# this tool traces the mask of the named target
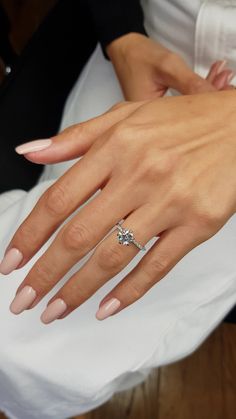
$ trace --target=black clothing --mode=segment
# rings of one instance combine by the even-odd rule
[[[0,47],[0,56],[4,55],[12,65],[12,71],[0,88],[0,140],[1,144],[0,165],[0,193],[6,190],[17,188],[28,190],[34,185],[43,167],[28,162],[14,152],[14,147],[23,142],[39,138],[48,138],[57,132],[62,114],[63,106],[69,92],[89,57],[93,51],[98,41],[102,44],[103,50],[108,43],[127,32],[134,31],[145,32],[142,23],[143,16],[139,0],[59,0],[54,8],[35,33],[19,58],[13,57],[6,39],[6,31],[8,31],[8,23],[2,11],[0,15],[1,22],[3,22]]]
[[[88,5],[97,34],[99,40],[103,48],[103,51],[106,57],[105,48],[109,43],[123,35],[132,32],[136,32],[146,34],[143,22],[143,11],[139,1],[135,0],[96,0],[87,0]]]
[[[1,6],[0,7],[0,55],[6,65],[10,65],[10,64],[16,57],[16,55],[13,50],[10,44],[8,37],[8,33],[10,28],[9,21]]]

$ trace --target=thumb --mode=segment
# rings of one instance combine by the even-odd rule
[[[56,163],[77,158],[85,154],[97,139],[101,135],[114,125],[124,119],[141,106],[145,102],[128,103],[130,102],[123,102],[114,106],[108,111],[105,114],[82,123],[76,124],[64,130],[59,134],[47,140],[38,140],[29,142],[16,147],[15,151],[29,160],[35,163],[44,164]]]

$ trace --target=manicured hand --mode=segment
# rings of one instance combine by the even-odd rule
[[[57,152],[58,143],[68,141],[71,156],[84,154],[83,142],[92,144],[85,155],[44,193],[31,213],[19,228],[12,239],[0,270],[6,273],[27,263],[59,226],[82,204],[98,190],[97,195],[85,205],[64,224],[47,250],[36,262],[19,288],[11,309],[14,313],[18,313],[37,304],[77,262],[93,249],[92,256],[59,290],[49,302],[46,310],[42,316],[42,321],[46,323],[66,316],[90,298],[97,290],[118,273],[132,260],[139,250],[133,243],[128,246],[118,243],[117,230],[112,229],[121,219],[125,228],[133,231],[137,242],[144,246],[153,237],[158,239],[133,270],[116,285],[103,300],[96,315],[98,319],[103,319],[124,309],[139,299],[159,281],[192,249],[213,236],[236,211],[236,98],[235,91],[230,91],[162,99],[143,104],[126,105],[85,124],[80,132],[79,127],[73,127],[51,141],[43,150],[25,156],[33,159],[38,152],[40,161]]]
[[[206,79],[206,80],[192,71],[181,56],[171,51],[159,43],[141,34],[132,33],[123,36],[115,40],[107,47],[107,52],[112,62],[121,85],[124,95],[127,100],[138,100],[153,99],[163,96],[169,87],[173,88],[183,94],[189,94],[202,93],[212,90],[222,90],[228,87],[234,75],[232,71],[226,66],[226,62],[221,60],[214,62]]]

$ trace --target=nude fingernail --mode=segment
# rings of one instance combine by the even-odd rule
[[[10,311],[14,314],[19,314],[31,306],[36,297],[36,292],[32,287],[27,285],[16,295],[12,302],[10,306]]]
[[[67,308],[65,301],[59,298],[50,303],[42,314],[40,318],[43,323],[47,324],[52,322],[57,319],[64,313]]]
[[[37,140],[25,143],[16,147],[15,150],[18,154],[22,155],[27,153],[41,151],[47,148],[52,144],[52,140],[50,139],[43,139],[41,140]]]
[[[10,274],[10,273],[18,267],[21,262],[23,258],[23,254],[16,248],[10,248],[12,249],[8,250],[0,264],[0,273],[6,275]]]
[[[225,67],[227,63],[226,59],[225,61],[224,59],[219,66],[216,73],[217,76],[220,72],[221,74],[221,72]]]
[[[120,307],[121,303],[118,299],[114,298],[112,298],[103,304],[99,309],[96,314],[96,318],[99,320],[103,320],[115,313],[118,308]]]

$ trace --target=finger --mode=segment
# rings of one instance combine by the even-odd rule
[[[175,89],[183,94],[198,94],[212,91],[216,91],[215,87],[207,80],[201,77],[192,70],[185,62],[181,57],[175,54],[172,54],[172,61],[167,61],[163,70],[165,74],[165,83],[170,87]]]
[[[210,83],[214,83],[213,82],[216,76],[222,72],[224,70],[225,70],[227,62],[226,60],[219,60],[215,62],[212,65],[206,78]]]
[[[0,273],[7,274],[17,268],[21,267],[35,254],[67,217],[92,196],[100,187],[100,185],[106,183],[112,169],[111,155],[106,152],[104,146],[97,151],[98,145],[97,142],[79,162],[78,162],[50,187],[41,197],[29,215],[20,226],[14,235],[6,250],[4,258],[0,266]],[[19,256],[20,254],[22,259],[18,262]]]
[[[186,69],[185,75],[185,79],[186,80],[182,81],[178,79],[174,84],[173,87],[181,93],[186,95],[199,94],[209,92],[217,90],[216,89],[212,84],[203,78],[189,70],[188,72]]]
[[[234,73],[230,70],[224,70],[224,71],[217,75],[212,82],[214,86],[215,86],[217,90],[224,90],[227,88],[234,77]]]
[[[207,77],[207,80],[210,81],[217,90],[232,90],[232,86],[229,85],[230,81],[231,82],[235,75],[231,70],[226,68],[227,60],[222,60],[224,61],[218,61],[216,62],[212,65]]]
[[[235,90],[236,88],[235,86],[230,84],[231,85],[226,86],[223,90]]]
[[[119,220],[123,218],[128,213],[132,211],[134,203],[126,199],[127,189],[124,191],[123,185],[108,184],[99,195],[98,195],[88,204],[81,209],[78,214],[61,229],[48,249],[38,260],[32,268],[18,289],[16,300],[11,308],[17,314],[22,311],[21,295],[25,296],[25,289],[33,289],[35,298],[34,305],[40,301],[71,268],[94,248],[109,232]],[[112,195],[115,186],[116,193]],[[124,203],[121,208],[120,202]],[[26,309],[24,300],[24,309]]]
[[[58,135],[47,140],[38,140],[15,147],[18,154],[22,154],[29,160],[35,163],[45,164],[65,161],[76,158],[85,154],[98,137],[104,133],[115,124],[128,116],[142,105],[144,102],[133,103],[126,102],[116,105],[103,115],[82,123],[74,125],[64,130]]]
[[[95,251],[91,257],[82,268],[75,274],[71,278],[49,302],[46,311],[41,317],[43,322],[48,323],[59,317],[65,317],[89,298],[103,285],[110,279],[123,269],[133,258],[140,250],[132,243],[128,246],[119,243],[117,235],[117,230],[115,230],[96,247]],[[121,227],[134,229],[135,233],[135,238],[142,246],[153,237],[153,233],[155,227],[151,221],[150,215],[145,206],[137,209],[126,218]],[[163,216],[158,228],[162,230],[166,221]],[[62,300],[65,309],[63,313],[57,311],[57,306],[61,307]],[[129,233],[126,231],[126,240]],[[53,310],[55,305],[56,311]]]
[[[99,309],[96,314],[97,319],[102,320],[112,314],[118,313],[126,307],[132,304],[139,299],[159,281],[189,252],[200,243],[193,230],[187,227],[175,227],[164,232],[161,237],[152,247],[133,270],[102,300],[99,306]],[[116,308],[112,311],[113,306]]]

